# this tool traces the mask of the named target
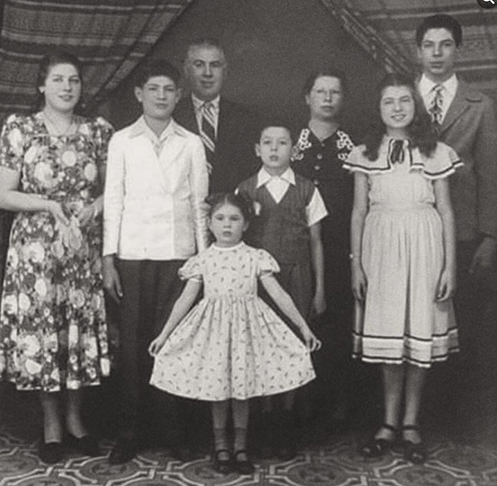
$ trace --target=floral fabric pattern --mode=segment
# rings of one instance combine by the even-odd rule
[[[103,190],[99,174],[106,160],[107,144],[113,129],[105,120],[77,117],[78,131],[68,136],[53,136],[48,133],[40,113],[29,116],[11,115],[4,124],[0,141],[0,165],[20,173],[19,191],[60,202],[71,224],[63,228],[48,211],[16,212],[11,232],[0,310],[0,377],[15,383],[19,390],[59,391],[64,388],[77,389],[83,386],[98,384],[101,376],[108,375],[110,370],[101,270],[101,218],[93,218],[85,227],[79,224],[77,214],[96,199]]]
[[[176,395],[211,401],[225,400],[231,398],[240,399],[275,394],[297,388],[314,379],[315,375],[308,350],[302,342],[265,302],[257,296],[257,280],[279,271],[278,264],[268,252],[241,244],[228,248],[219,248],[214,245],[187,261],[180,271],[180,278],[202,280],[204,285],[204,298],[189,313],[172,333],[156,358],[151,380],[152,385]]]

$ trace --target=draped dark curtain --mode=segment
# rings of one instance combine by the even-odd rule
[[[326,7],[353,39],[387,70],[401,72],[416,72],[416,62],[415,29],[424,17],[438,13],[450,14],[459,20],[464,29],[463,44],[459,50],[457,62],[457,71],[464,79],[497,100],[497,9],[481,9],[475,0],[321,0]]]
[[[42,56],[54,48],[63,48],[77,55],[85,64],[85,102],[87,111],[92,112],[128,75],[193,0],[50,0],[4,0],[3,23],[0,38],[0,119],[9,113],[30,111],[35,101],[35,82],[38,64]]]
[[[0,37],[0,121],[11,112],[32,112],[36,100],[35,83],[39,60],[49,51],[56,48],[63,48],[78,56],[85,65],[84,82],[86,112],[94,112],[100,104],[128,75],[193,0],[49,0],[0,0],[0,19],[2,27]],[[3,280],[6,250],[10,231],[11,214],[0,210],[0,287]]]

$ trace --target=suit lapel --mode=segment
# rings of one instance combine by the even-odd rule
[[[230,119],[230,110],[225,100],[221,96],[219,107],[219,113],[217,130],[216,145],[216,152],[219,146],[223,144],[223,140],[229,140],[230,136],[225,134],[229,131],[230,126],[236,126],[231,124]]]
[[[188,130],[196,134],[199,134],[199,130],[194,108],[193,103],[191,96],[187,96],[189,97],[184,100],[184,106],[180,107],[182,112],[178,114],[178,119],[181,125]]]
[[[470,101],[477,101],[481,99],[481,97],[462,81],[459,82],[455,96],[448,110],[444,120],[440,128],[440,133],[442,133],[451,127],[462,115],[462,114],[471,107]]]

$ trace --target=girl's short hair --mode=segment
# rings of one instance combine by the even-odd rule
[[[415,106],[415,113],[414,118],[410,125],[407,127],[408,135],[414,147],[417,147],[423,155],[429,157],[435,150],[438,138],[437,134],[432,124],[431,119],[427,112],[415,85],[414,79],[406,75],[394,73],[390,73],[383,78],[378,85],[376,91],[375,119],[369,132],[366,136],[364,140],[365,147],[364,154],[369,160],[374,161],[378,159],[378,152],[386,130],[380,114],[380,103],[384,90],[388,87],[406,87],[410,90],[414,100]]]
[[[72,65],[76,70],[82,83],[83,81],[83,66],[80,60],[74,55],[66,51],[58,50],[46,54],[41,60],[39,65],[36,83],[36,92],[37,98],[35,104],[35,110],[39,110],[43,108],[45,103],[45,99],[43,94],[40,90],[45,84],[51,68],[57,65],[64,64]],[[81,96],[80,99],[74,111],[79,111],[82,106]]]
[[[347,93],[348,85],[346,76],[344,71],[340,69],[332,67],[324,67],[310,73],[305,82],[303,86],[303,92],[304,96],[309,94],[314,86],[317,79],[321,77],[332,77],[337,78],[340,82],[341,88],[343,93]]]
[[[227,204],[237,207],[241,212],[246,222],[250,222],[254,215],[255,214],[254,203],[250,197],[243,193],[217,193],[210,195],[206,198],[206,202],[209,206],[208,214],[209,218],[212,217],[213,213],[220,207]]]

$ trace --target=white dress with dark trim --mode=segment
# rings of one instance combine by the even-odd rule
[[[372,162],[363,155],[364,145],[354,148],[343,167],[353,172],[357,171],[367,174],[369,186],[369,210],[364,223],[361,257],[367,280],[367,294],[364,304],[356,302],[356,317],[354,329],[354,356],[366,362],[400,364],[405,362],[422,367],[430,367],[432,362],[445,361],[449,354],[458,351],[458,337],[452,301],[436,302],[435,297],[444,262],[443,230],[441,218],[435,207],[434,179],[447,177],[462,165],[456,153],[447,145],[438,142],[435,152],[428,158],[422,155],[417,148],[412,148],[408,140],[396,141],[386,136],[380,147],[378,160]]]

